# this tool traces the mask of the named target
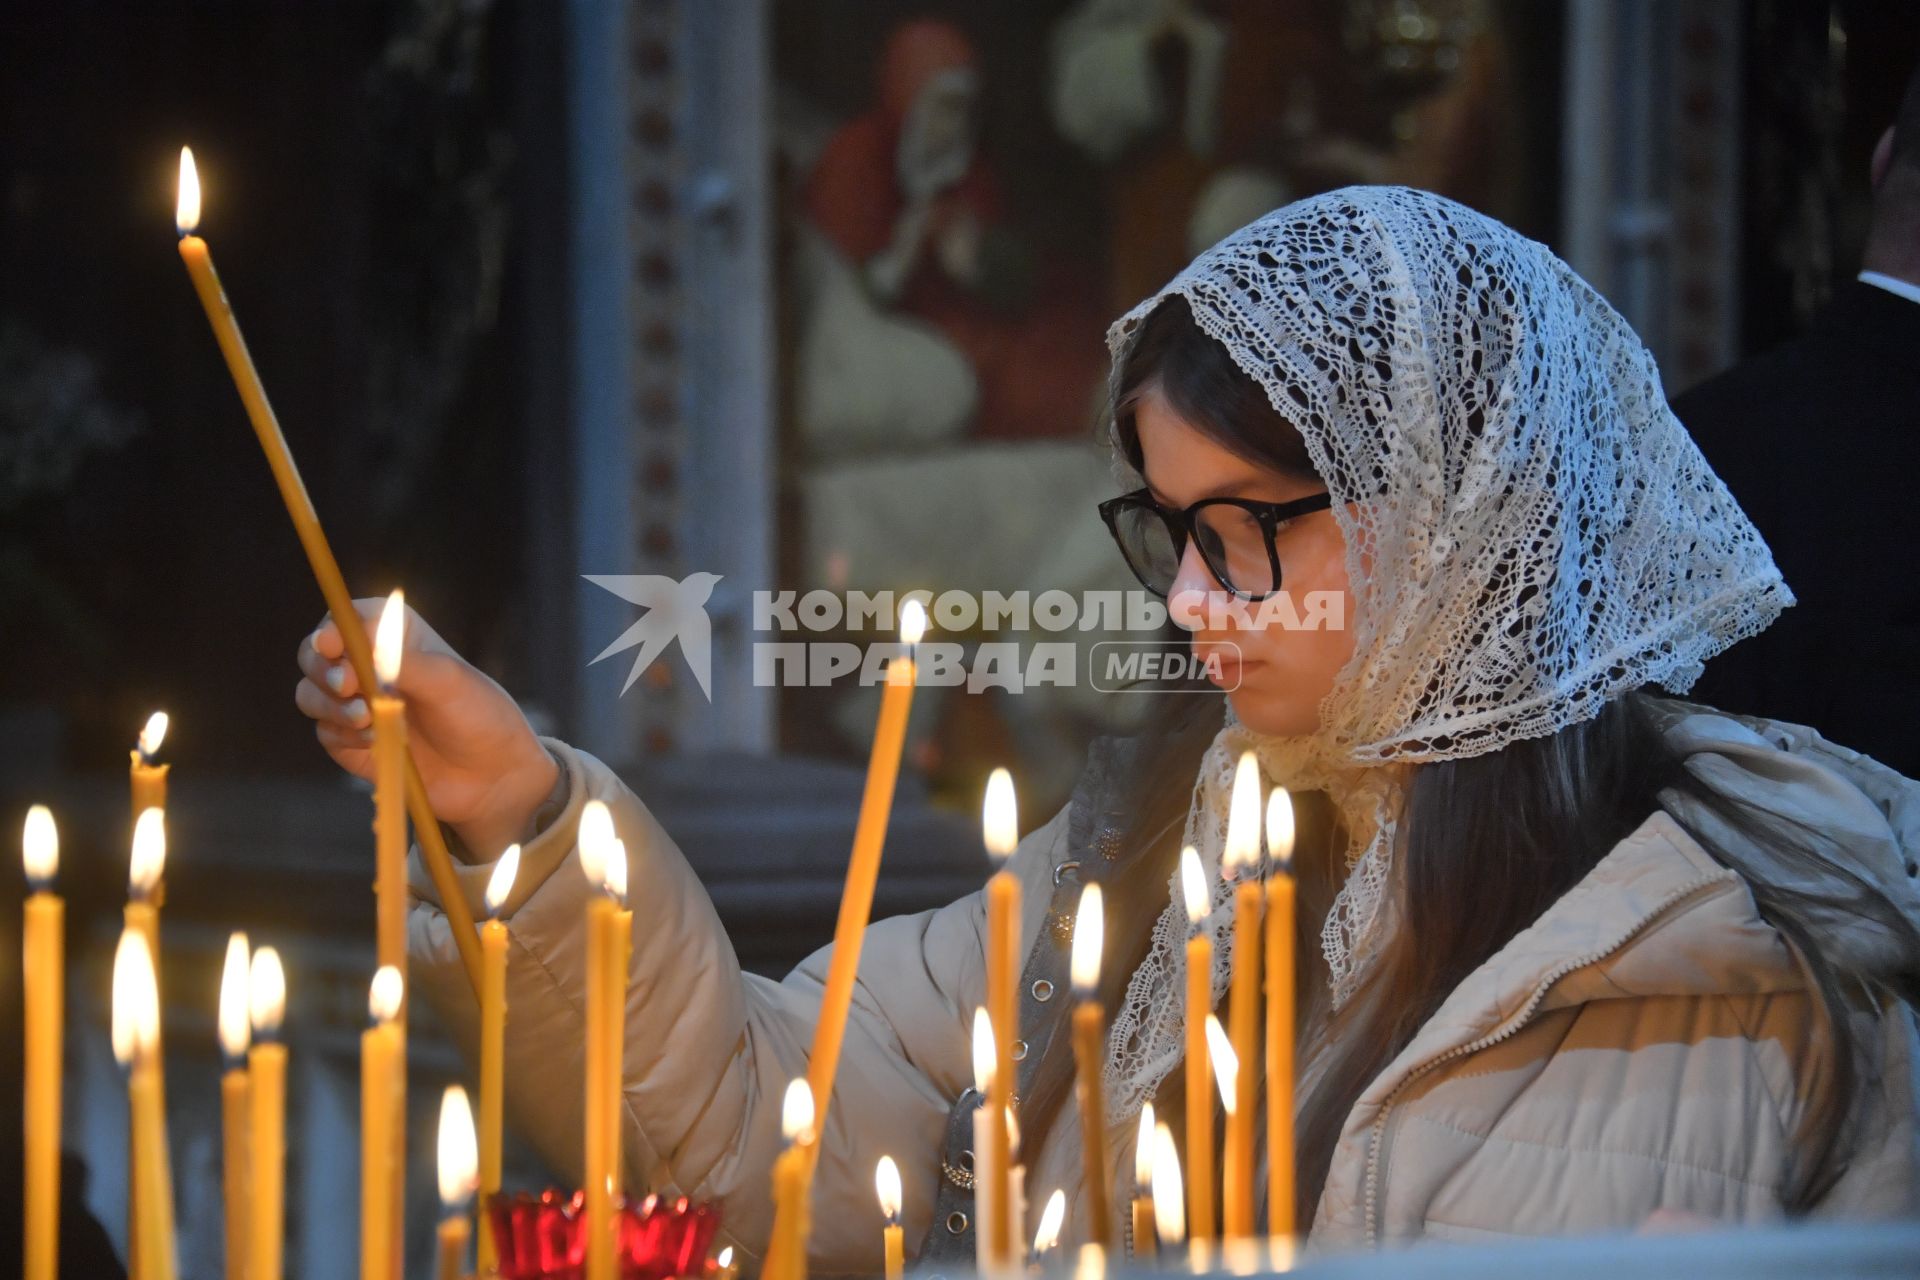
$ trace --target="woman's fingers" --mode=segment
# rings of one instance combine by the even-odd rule
[[[354,730],[370,728],[371,718],[365,700],[357,697],[344,699],[338,698],[323,690],[310,679],[302,679],[296,687],[295,702],[300,711],[316,721]]]
[[[363,739],[361,731],[341,728],[321,721],[315,725],[316,736],[321,745],[337,763],[350,772],[365,777],[371,769],[371,748]]]
[[[343,661],[330,660],[321,653],[315,642],[315,637],[310,635],[302,641],[297,654],[297,665],[307,678],[339,698],[351,697],[358,692],[357,681],[350,665]]]

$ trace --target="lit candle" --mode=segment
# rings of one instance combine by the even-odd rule
[[[140,810],[135,821],[129,870],[129,893],[123,916],[124,927],[139,932],[147,942],[149,961],[157,975],[160,953],[159,925],[161,896],[167,849],[163,808],[149,807]],[[136,1280],[148,1280],[140,1270],[145,1254],[138,1235],[143,1225],[137,1217],[129,1219],[129,1274]],[[129,1196],[135,1193],[132,1180],[143,1163],[137,1144],[143,1140],[143,1130],[136,1125],[129,1128]],[[160,1079],[160,1092],[164,1095],[164,1062],[162,1046],[156,1044],[153,1069]],[[163,1165],[162,1172],[170,1180],[170,1170]],[[165,726],[163,719],[159,728],[163,734]]]
[[[735,1263],[735,1246],[729,1245],[722,1248],[716,1256],[712,1280],[737,1280],[738,1269]]]
[[[1157,1257],[1157,1235],[1153,1196],[1153,1166],[1157,1130],[1152,1102],[1144,1102],[1140,1114],[1134,1151],[1134,1192],[1131,1205],[1133,1256],[1141,1258]]]
[[[156,762],[156,757],[169,726],[169,717],[165,711],[155,711],[149,717],[138,736],[136,748],[130,753],[130,771],[131,813],[135,819],[149,808],[165,809],[167,802],[167,774],[170,766]]]
[[[615,1273],[613,1204],[613,1130],[618,1121],[617,1081],[610,1076],[608,1044],[622,1033],[610,1021],[614,1011],[607,991],[613,963],[618,906],[606,893],[609,858],[616,840],[610,812],[605,804],[594,799],[583,808],[578,835],[579,859],[589,885],[600,891],[591,894],[586,910],[586,946],[585,1145],[584,1155],[587,1246],[587,1280],[611,1280]]]
[[[489,918],[481,931],[482,957],[478,1136],[478,1273],[485,1278],[495,1270],[497,1258],[489,1208],[493,1196],[500,1191],[502,1170],[504,1038],[506,1015],[507,929],[499,917],[511,894],[521,856],[519,844],[509,845],[490,876],[484,899]]]
[[[408,747],[405,701],[394,690],[401,673],[404,649],[406,609],[401,591],[394,590],[382,610],[376,632],[374,660],[378,684],[368,696],[372,719],[375,795],[377,946],[377,965],[397,969],[404,980],[406,972],[406,892],[407,826],[405,803],[405,765]]]
[[[811,1091],[804,1077],[791,1081],[782,1102],[782,1132],[788,1146],[774,1162],[772,1185],[775,1212],[772,1233],[762,1275],[764,1280],[804,1280],[807,1273],[808,1205],[811,1159],[810,1148],[815,1145],[816,1117]]]
[[[159,1009],[156,980],[146,939],[137,929],[124,929],[116,952],[113,975],[112,1040],[115,1058],[128,1072],[131,1127],[139,1136],[132,1144],[135,1160],[130,1221],[139,1223],[135,1236],[140,1274],[148,1280],[173,1280],[175,1269],[172,1204],[162,1085],[157,1070]]]
[[[1257,758],[1250,750],[1240,756],[1230,797],[1229,819],[1222,859],[1224,874],[1234,881],[1234,937],[1229,1015],[1234,1059],[1249,1068],[1237,1073],[1237,1095],[1229,1101],[1222,1194],[1223,1238],[1232,1239],[1251,1238],[1255,1232],[1255,1124],[1257,1077],[1252,1068],[1259,1051],[1262,886],[1256,876],[1259,860],[1261,811],[1260,800],[1261,782]]]
[[[1237,1113],[1238,1099],[1237,1079],[1239,1074],[1237,1055],[1226,1032],[1215,1015],[1209,1014],[1206,1019],[1205,1030],[1209,1048],[1209,1058],[1214,1080],[1218,1088],[1223,1107],[1230,1120]]]
[[[1186,1237],[1181,1169],[1178,1153],[1170,1129],[1164,1124],[1158,1124],[1155,1131],[1152,1170],[1152,1199],[1158,1245],[1164,1248],[1177,1248]]]
[[[458,1084],[448,1086],[443,1094],[438,1133],[438,1183],[444,1214],[437,1233],[438,1280],[462,1280],[470,1235],[469,1202],[475,1191],[477,1179],[477,1155],[474,1123],[466,1091]]]
[[[1032,1242],[1032,1261],[1037,1264],[1044,1262],[1045,1256],[1057,1247],[1064,1222],[1066,1204],[1064,1190],[1054,1189],[1044,1207]]]
[[[395,1217],[402,1193],[403,1166],[395,1159],[401,1144],[393,1131],[404,1124],[404,1039],[398,1019],[404,1002],[404,980],[398,968],[382,965],[375,974],[369,990],[369,1026],[361,1036],[361,1164],[361,1274],[364,1280],[398,1280],[403,1249],[399,1223]]]
[[[1187,993],[1185,1016],[1186,1189],[1187,1205],[1185,1229],[1196,1240],[1211,1239],[1214,1216],[1214,1116],[1205,1023],[1212,1006],[1212,941],[1204,926],[1211,909],[1210,891],[1195,848],[1186,847],[1181,854],[1181,882],[1188,918],[1194,930],[1186,949]]]
[[[983,839],[989,855],[1001,864],[987,885],[987,921],[986,992],[996,1052],[996,1065],[986,1105],[997,1115],[1009,1115],[1014,1085],[1014,1044],[1018,1037],[1016,985],[1022,959],[1019,948],[1020,884],[1006,864],[1017,844],[1017,808],[1011,774],[1000,767],[990,774],[983,806]],[[1015,1259],[1010,1175],[1012,1160],[1003,1124],[990,1126],[986,1180],[981,1215],[987,1229],[985,1265],[1010,1266]]]
[[[248,1254],[250,1166],[248,1137],[250,1086],[247,1058],[251,1040],[248,994],[250,955],[247,936],[240,931],[230,934],[219,995],[218,1030],[224,1065],[221,1084],[223,1156],[222,1180],[225,1221],[225,1273],[229,1280],[245,1277]]]
[[[215,335],[329,611],[340,632],[346,655],[361,689],[375,692],[379,687],[367,634],[267,397],[203,239],[194,234],[201,216],[201,189],[190,149],[182,148],[176,221],[180,236],[178,248]],[[404,762],[406,804],[413,817],[426,868],[434,882],[456,946],[476,998],[480,982],[480,960],[476,930],[447,847],[417,769],[408,757]]]
[[[882,850],[903,749],[917,669],[910,650],[925,635],[925,606],[911,598],[900,609],[900,636],[909,653],[889,662],[858,816],[808,1068],[808,1083],[818,1111],[816,1126],[825,1131],[846,1024],[849,1017],[863,938],[869,923]]]
[[[23,830],[23,862],[29,893],[24,906],[23,943],[24,1021],[24,1280],[53,1280],[57,1273],[64,996],[64,901],[52,889],[58,866],[58,837],[53,815],[44,805],[34,805],[28,811]]]
[[[624,1191],[624,1175],[621,1119],[624,1113],[624,1060],[626,1011],[631,943],[632,913],[627,908],[628,861],[624,842],[615,837],[608,843],[605,870],[605,889],[614,906],[606,952],[607,977],[602,993],[608,1007],[606,1018],[608,1033],[601,1044],[607,1057],[603,1082],[608,1091],[610,1123],[606,1132],[609,1197],[616,1219]]]
[[[249,1007],[254,1041],[248,1053],[251,1094],[251,1153],[253,1184],[248,1280],[281,1280],[284,1236],[285,1122],[285,1089],[288,1049],[278,1041],[285,1009],[286,992],[284,973],[276,950],[264,946],[253,953],[249,972]]]
[[[984,1100],[973,1114],[974,1145],[973,1185],[975,1204],[976,1269],[984,1274],[997,1268],[991,1254],[990,1238],[993,1233],[993,1214],[1006,1211],[1008,1199],[1005,1195],[997,1202],[984,1192],[996,1179],[995,1160],[1006,1160],[1010,1143],[1002,1111],[994,1104],[997,1057],[992,1017],[986,1007],[977,1007],[972,1022],[971,1056],[975,1090]]]
[[[1269,1237],[1290,1239],[1296,1232],[1295,1207],[1294,1066],[1295,1038],[1295,887],[1291,863],[1295,833],[1294,814],[1288,791],[1277,786],[1267,799],[1266,831],[1271,870],[1267,886],[1265,927],[1267,1132],[1269,1176]]]
[[[876,1167],[876,1188],[884,1223],[883,1232],[884,1280],[902,1280],[904,1269],[904,1244],[901,1220],[903,1197],[901,1178],[896,1164],[891,1156],[882,1155]]]
[[[1076,1068],[1076,1089],[1083,1139],[1084,1188],[1089,1238],[1104,1248],[1112,1245],[1113,1223],[1108,1168],[1103,1077],[1107,1033],[1104,1010],[1097,997],[1104,931],[1102,891],[1098,883],[1089,883],[1083,890],[1072,937],[1070,972],[1076,1004],[1072,1017],[1072,1039]]]

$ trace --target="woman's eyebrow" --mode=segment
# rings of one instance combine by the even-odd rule
[[[1193,499],[1193,503],[1216,498],[1245,498],[1265,486],[1267,482],[1262,477],[1250,476],[1221,484]],[[1146,487],[1150,497],[1162,506],[1183,509],[1191,503],[1175,503],[1169,499],[1148,480]]]

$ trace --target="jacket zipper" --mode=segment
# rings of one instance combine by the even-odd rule
[[[1371,1129],[1366,1173],[1364,1222],[1366,1238],[1376,1249],[1380,1245],[1378,1215],[1379,1185],[1387,1127],[1392,1108],[1403,1092],[1431,1071],[1451,1061],[1482,1050],[1509,1038],[1528,1023],[1549,990],[1562,978],[1576,970],[1601,961],[1617,951],[1659,918],[1708,890],[1739,879],[1736,872],[1727,869],[1717,874],[1700,877],[1683,885],[1637,919],[1610,944],[1587,955],[1561,963],[1537,984],[1526,1004],[1502,1026],[1476,1040],[1433,1057],[1409,1072],[1385,1099]]]

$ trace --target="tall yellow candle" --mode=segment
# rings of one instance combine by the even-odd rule
[[[160,956],[160,895],[163,884],[167,847],[163,808],[149,807],[139,811],[134,826],[129,873],[129,897],[123,913],[124,927],[139,932],[147,943],[149,960],[157,975]],[[141,1247],[139,1233],[144,1226],[138,1217],[129,1217],[129,1273],[136,1280],[147,1280],[141,1267],[147,1254]],[[138,1144],[144,1140],[145,1131],[137,1125],[129,1129],[129,1196],[136,1191],[131,1181],[143,1165]],[[160,1080],[160,1091],[164,1097],[163,1048],[157,1044],[152,1068]],[[170,1171],[163,1162],[160,1173],[170,1184]]]
[[[626,1011],[631,945],[632,914],[626,907],[628,864],[624,842],[616,838],[610,842],[606,864],[606,890],[615,907],[607,927],[610,931],[605,958],[607,973],[602,995],[607,1004],[606,1021],[607,1033],[601,1043],[607,1059],[602,1083],[609,1096],[609,1122],[606,1139],[608,1145],[609,1193],[616,1214],[624,1193],[622,1138],[625,1076],[624,1063]]]
[[[402,1084],[404,1077],[404,1044],[398,1018],[404,1001],[404,981],[398,968],[381,966],[371,983],[369,997],[370,1025],[361,1037],[361,1280],[398,1280],[402,1241],[395,1216],[404,1168],[394,1159],[398,1146],[394,1130],[404,1124]]]
[[[329,611],[337,627],[360,689],[378,689],[371,644],[267,397],[203,239],[194,234],[201,214],[201,191],[190,150],[182,148],[176,223],[180,234],[179,251],[222,352]],[[420,775],[409,757],[405,762],[406,805],[414,820],[425,865],[433,880],[454,941],[476,998],[481,977],[477,932]]]
[[[402,668],[406,610],[402,593],[395,589],[382,610],[376,632],[374,659],[378,685],[369,698],[372,718],[375,796],[377,964],[398,970],[403,980],[406,974],[407,832],[405,769],[408,748],[405,701],[394,691]]]
[[[225,1252],[224,1257],[226,1280],[241,1280],[246,1274],[250,1220],[250,1079],[246,1060],[252,1039],[248,1003],[250,952],[246,934],[236,931],[230,935],[219,998],[218,1031],[224,1063],[221,1085],[222,1109],[222,1178]]]
[[[492,1197],[500,1191],[502,1174],[504,1039],[506,1018],[507,928],[500,918],[516,878],[522,849],[515,843],[504,852],[490,877],[485,896],[488,919],[481,931],[482,965],[479,1086],[477,1128],[478,1176],[477,1213],[478,1273],[485,1278],[496,1268],[497,1254],[488,1207]]]
[[[139,1224],[133,1236],[141,1275],[152,1280],[173,1280],[176,1273],[170,1179],[165,1174],[168,1158],[162,1085],[157,1070],[159,1009],[156,980],[145,936],[131,928],[123,931],[115,956],[113,980],[112,1039],[115,1058],[129,1073],[130,1125],[139,1136],[132,1144],[136,1160],[133,1176],[134,1199],[129,1220]]]
[[[1195,1240],[1212,1239],[1214,1217],[1214,1121],[1213,1094],[1205,1022],[1211,1011],[1213,952],[1211,938],[1203,926],[1211,910],[1210,890],[1196,850],[1189,846],[1181,854],[1181,882],[1188,918],[1195,931],[1186,947],[1185,1070],[1186,1158],[1184,1163],[1187,1204],[1184,1231]]]
[[[888,666],[836,927],[830,961],[809,1058],[808,1083],[817,1111],[815,1127],[824,1133],[846,1025],[849,1017],[863,938],[868,925],[890,810],[903,750],[917,668],[911,655],[892,660]],[[901,607],[901,642],[910,648],[922,639],[925,629],[925,609],[916,598]]]
[[[1153,1168],[1157,1129],[1152,1102],[1142,1103],[1134,1150],[1134,1184],[1131,1204],[1132,1252],[1134,1257],[1149,1259],[1157,1257],[1157,1234],[1153,1196]]]
[[[904,1272],[904,1242],[901,1221],[903,1193],[898,1167],[891,1156],[883,1155],[876,1165],[876,1190],[883,1219],[883,1280],[901,1280]]]
[[[1266,811],[1267,846],[1272,865],[1267,887],[1265,924],[1267,1133],[1269,1176],[1269,1237],[1290,1238],[1296,1234],[1295,1187],[1296,1170],[1294,1125],[1295,1105],[1295,886],[1291,863],[1295,832],[1294,815],[1288,791],[1278,786],[1269,796]]]
[[[444,1211],[437,1233],[437,1280],[460,1280],[465,1274],[465,1264],[470,1234],[469,1203],[476,1189],[478,1160],[473,1117],[465,1090],[457,1084],[448,1086],[443,1095],[438,1134],[437,1166],[439,1191]]]
[[[1232,1051],[1240,1068],[1227,1126],[1222,1191],[1222,1234],[1225,1239],[1251,1239],[1255,1234],[1256,1117],[1258,1077],[1253,1068],[1259,1060],[1262,887],[1256,875],[1259,863],[1261,811],[1260,802],[1261,781],[1257,759],[1250,750],[1240,757],[1230,798],[1229,818],[1222,860],[1224,873],[1234,880],[1234,938],[1229,1015]]]
[[[812,1164],[818,1131],[816,1111],[810,1088],[804,1078],[791,1081],[783,1100],[781,1123],[787,1147],[776,1160],[773,1174],[774,1224],[763,1274],[764,1280],[805,1280],[807,1273],[807,1244],[810,1233],[810,1192]]]
[[[287,1001],[284,972],[275,948],[261,947],[252,955],[249,978],[249,1008],[254,1040],[249,1052],[253,1221],[250,1233],[248,1280],[282,1280],[284,1233],[286,1046],[278,1041]]]
[[[987,882],[986,1005],[992,1026],[997,1061],[986,1104],[998,1114],[1011,1115],[1015,1076],[1015,1043],[1019,1035],[1017,1016],[1017,981],[1020,970],[1019,933],[1021,905],[1020,882],[1004,864],[1018,844],[1017,809],[1011,774],[1001,767],[990,774],[983,807],[984,842],[990,856],[1004,865]],[[987,1231],[985,1259],[991,1267],[1013,1266],[1016,1244],[1012,1233],[1011,1152],[1004,1124],[990,1125],[985,1185],[975,1192],[984,1199],[981,1211]]]
[[[584,1155],[587,1246],[587,1280],[611,1280],[615,1272],[613,1205],[613,1137],[617,1116],[617,1081],[611,1076],[609,1044],[622,1033],[611,1024],[613,1009],[608,993],[616,945],[618,907],[607,894],[607,868],[616,841],[610,812],[604,802],[589,800],[582,813],[578,837],[579,858],[587,882],[597,890],[590,896],[585,915],[586,958],[585,991],[586,1019],[584,1121]]]
[[[24,1028],[24,1136],[23,1273],[25,1280],[54,1280],[58,1266],[58,1227],[64,1014],[64,900],[52,891],[58,868],[58,834],[52,814],[44,805],[34,805],[28,811],[23,830],[23,863],[29,891],[24,907],[23,938]]]
[[[1072,1039],[1076,1069],[1076,1095],[1080,1112],[1083,1141],[1084,1196],[1088,1239],[1105,1249],[1113,1247],[1113,1226],[1103,1083],[1107,1033],[1105,1013],[1097,995],[1104,938],[1103,900],[1100,885],[1092,882],[1084,888],[1075,921],[1070,959],[1070,978],[1077,1003],[1072,1016]]]
[[[389,595],[376,625],[373,655],[376,684],[369,694],[374,756],[376,869],[376,964],[398,971],[401,1004],[394,1018],[398,1060],[403,1064],[395,1076],[391,1104],[401,1118],[406,1112],[405,1042],[408,1019],[406,1005],[407,948],[406,943],[408,827],[406,805],[407,726],[405,700],[396,693],[404,658],[406,608],[402,591],[396,590]],[[404,1249],[404,1178],[395,1173],[381,1180],[393,1202],[379,1218],[389,1226],[386,1235],[393,1273],[397,1274]],[[381,1168],[406,1169],[406,1125],[398,1120],[382,1129],[390,1148],[381,1161]]]

